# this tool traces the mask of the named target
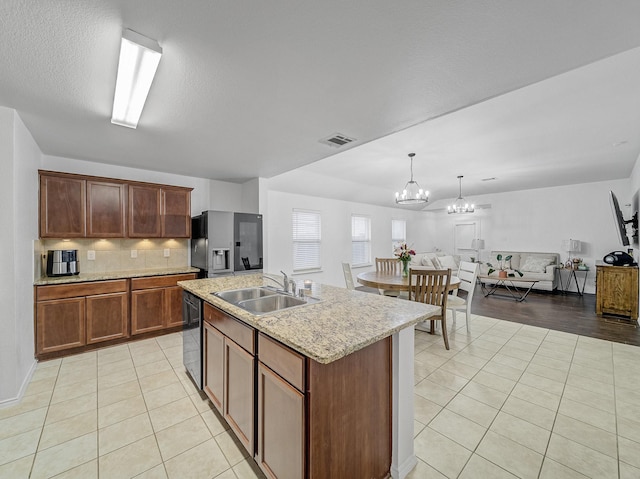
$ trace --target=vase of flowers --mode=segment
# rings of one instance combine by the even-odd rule
[[[492,263],[487,262],[488,270],[488,275],[490,275],[497,270],[499,278],[504,279],[508,277],[515,277],[516,272],[521,278],[524,274],[517,269],[513,269],[514,273],[508,273],[507,270],[511,268],[510,260],[512,259],[512,255],[504,255],[499,254],[495,257],[498,263],[495,267]]]
[[[406,243],[402,243],[395,248],[394,254],[402,264],[402,276],[407,277],[409,273],[409,264],[411,260],[411,256],[415,256],[415,251],[409,248]]]

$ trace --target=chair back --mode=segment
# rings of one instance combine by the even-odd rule
[[[382,273],[395,275],[400,273],[401,262],[396,258],[375,258],[376,267],[376,271]]]
[[[409,272],[409,287],[412,298],[416,301],[441,307],[441,318],[428,318],[431,319],[439,319],[446,318],[446,307],[451,277],[451,269],[443,270],[417,270],[411,269]]]
[[[469,262],[461,261],[459,266],[458,277],[460,280],[459,289],[467,292],[469,297],[472,295],[476,285],[476,281],[478,273],[478,263],[473,263]]]
[[[343,261],[342,265],[346,286],[346,288],[350,290],[354,290],[356,288],[355,287],[351,270],[350,263],[344,262]]]

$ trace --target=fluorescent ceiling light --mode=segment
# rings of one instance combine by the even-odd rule
[[[122,37],[111,123],[131,128],[136,128],[150,88],[162,54],[162,49],[156,41],[128,29],[124,29]]]

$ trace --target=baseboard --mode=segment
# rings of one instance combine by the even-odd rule
[[[0,409],[12,406],[19,403],[22,399],[24,395],[34,373],[36,369],[37,365],[37,361],[34,360],[30,368],[23,381],[16,397],[2,400],[0,400]]]
[[[414,468],[417,464],[417,460],[416,455],[412,454],[400,465],[397,468],[392,464],[390,472],[393,479],[404,479]]]

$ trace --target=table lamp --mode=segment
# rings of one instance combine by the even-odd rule
[[[562,243],[562,249],[568,253],[568,260],[571,261],[571,253],[575,253],[580,252],[581,248],[581,243],[579,240],[569,239],[567,240],[563,240]]]
[[[484,249],[485,247],[485,243],[483,239],[476,238],[474,239],[473,239],[471,244],[471,248],[477,252],[477,253],[478,259],[477,257],[478,263],[480,260],[480,251]]]

